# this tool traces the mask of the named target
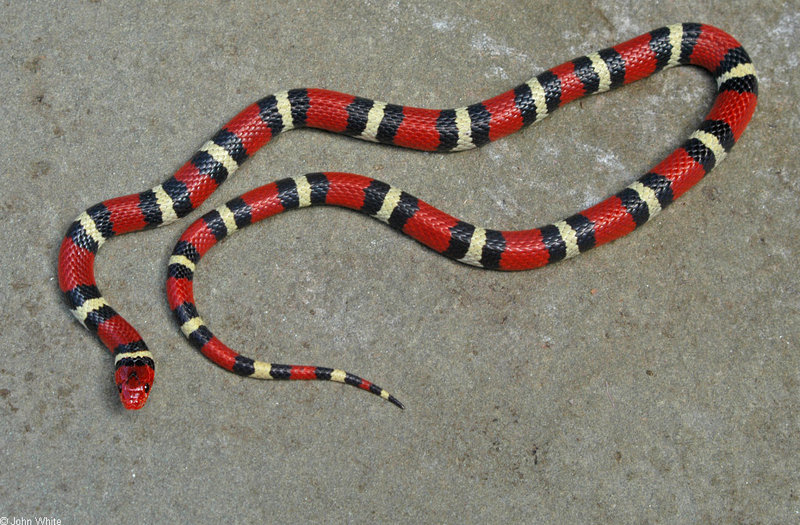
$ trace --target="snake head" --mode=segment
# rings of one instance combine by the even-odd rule
[[[121,401],[127,410],[137,410],[143,407],[146,402],[154,380],[154,369],[152,357],[141,355],[129,357],[123,355],[117,360],[115,378]]]

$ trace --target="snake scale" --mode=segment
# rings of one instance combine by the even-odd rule
[[[71,224],[61,245],[58,262],[59,285],[74,316],[110,350],[115,360],[115,379],[123,405],[130,410],[144,406],[154,380],[154,358],[137,331],[106,302],[96,284],[93,265],[99,249],[110,237],[172,223],[198,207],[249,157],[278,134],[298,127],[318,128],[375,142],[427,151],[449,152],[475,148],[510,134],[547,116],[559,107],[587,95],[607,91],[677,65],[695,65],[708,70],[716,80],[717,92],[712,108],[697,130],[680,146],[638,180],[594,206],[552,224],[524,231],[498,231],[468,224],[384,182],[359,175],[343,173],[316,173],[280,180],[246,193],[198,219],[180,238],[168,263],[167,298],[183,333],[209,360],[240,375],[266,379],[332,380],[357,386],[402,407],[398,400],[374,384],[348,372],[324,367],[269,364],[240,355],[215,337],[196,310],[192,286],[196,263],[214,244],[243,227],[286,210],[324,204],[351,208],[376,218],[443,255],[469,265],[498,270],[526,270],[565,259],[625,235],[649,220],[700,180],[722,160],[742,134],[757,106],[757,76],[748,54],[732,36],[707,24],[683,23],[656,29],[633,39],[559,65],[491,99],[455,109],[435,110],[391,104],[323,89],[293,89],[265,97],[236,115],[169,179],[149,190],[104,201],[88,208]]]

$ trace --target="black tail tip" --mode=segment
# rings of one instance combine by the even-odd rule
[[[387,400],[401,409],[405,409],[405,408],[402,402],[401,402],[396,398],[394,396],[390,395]]]

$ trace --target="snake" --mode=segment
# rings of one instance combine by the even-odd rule
[[[637,180],[598,203],[555,223],[522,231],[502,231],[476,226],[454,217],[389,184],[363,175],[335,172],[319,172],[272,182],[234,199],[197,219],[181,236],[169,259],[167,274],[167,300],[184,336],[212,362],[241,376],[281,380],[327,380],[356,386],[403,408],[403,404],[385,390],[355,374],[328,367],[273,364],[251,359],[226,346],[214,335],[198,313],[193,294],[193,279],[198,261],[216,243],[248,225],[285,211],[317,205],[332,205],[356,210],[389,225],[442,255],[468,265],[497,270],[527,270],[570,258],[627,234],[648,221],[697,183],[727,155],[750,121],[756,106],[759,85],[752,61],[739,42],[723,30],[701,23],[680,23],[659,28],[629,40],[556,66],[493,98],[453,109],[427,109],[393,104],[320,88],[298,88],[269,95],[246,107],[212,137],[165,182],[142,192],[109,199],[87,208],[71,223],[61,244],[58,259],[58,282],[71,313],[109,349],[115,362],[115,382],[124,408],[141,409],[151,392],[155,372],[153,355],[139,334],[104,298],[95,281],[94,264],[99,248],[112,237],[175,222],[201,205],[246,159],[279,134],[297,128],[317,128],[373,142],[432,152],[453,152],[477,148],[537,122],[569,102],[643,79],[658,71],[681,65],[693,65],[707,70],[717,82],[713,106],[697,129],[677,148]]]

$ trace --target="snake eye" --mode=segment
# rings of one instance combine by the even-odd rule
[[[122,385],[117,385],[118,392],[120,392],[121,394],[122,390]]]
[[[150,387],[150,385],[146,385],[148,384],[144,385],[144,389],[145,393],[149,393]]]

